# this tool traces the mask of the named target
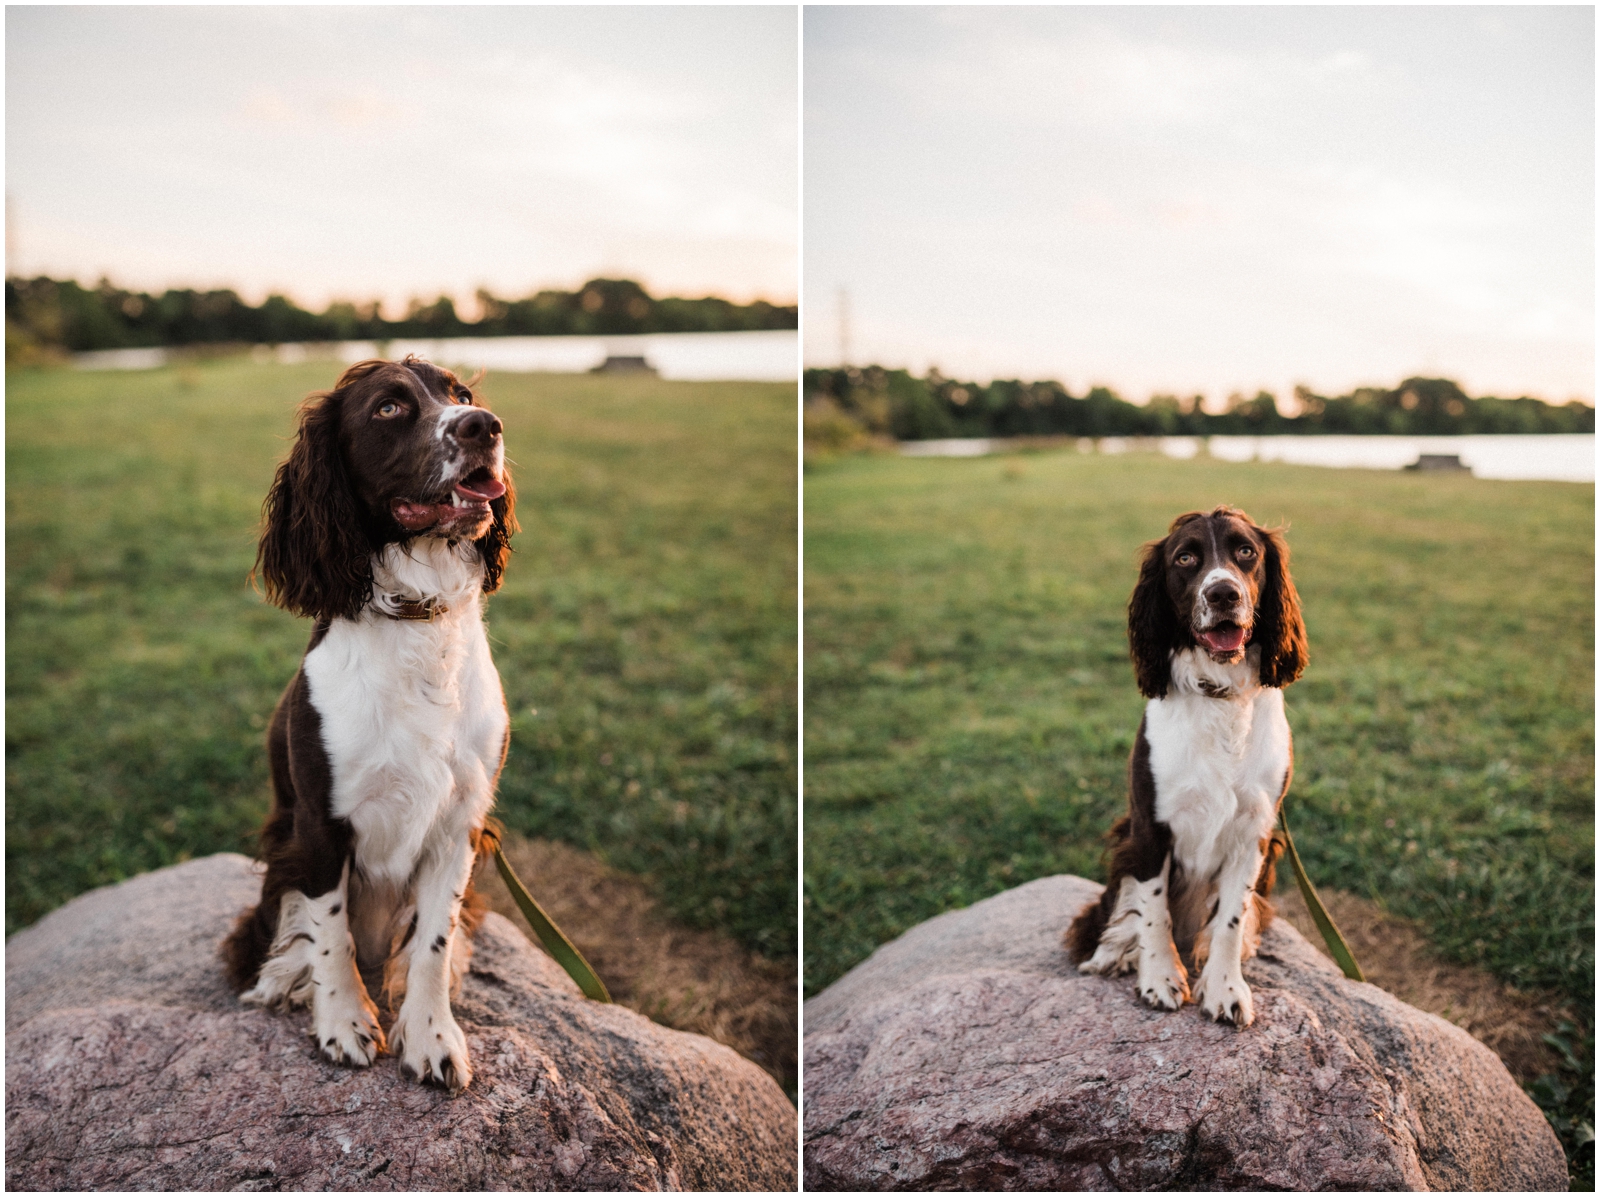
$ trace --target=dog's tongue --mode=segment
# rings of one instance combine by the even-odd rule
[[[470,476],[470,482],[465,479],[456,483],[455,491],[464,498],[477,501],[491,501],[506,494],[506,487],[503,482],[490,476],[485,472],[480,472],[482,476]]]
[[[397,501],[392,504],[391,511],[395,520],[408,530],[415,531],[425,529],[439,523],[450,512],[457,510],[451,504],[426,504],[403,501]]]
[[[1214,653],[1230,653],[1238,650],[1244,642],[1245,632],[1243,628],[1236,625],[1228,625],[1197,633],[1198,637],[1208,650]]]
[[[487,469],[481,469],[454,484],[454,491],[466,504],[461,506],[450,502],[431,504],[396,499],[391,505],[391,512],[396,521],[409,531],[418,531],[471,516],[481,516],[489,503],[505,494],[507,490],[505,483],[493,477]]]

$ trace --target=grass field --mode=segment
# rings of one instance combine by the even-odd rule
[[[1593,487],[1573,484],[1488,482],[1467,478],[1059,453],[962,461],[852,457],[817,466],[806,473],[805,978],[812,993],[912,924],[1041,875],[1065,871],[1100,878],[1101,837],[1125,802],[1125,764],[1142,705],[1127,658],[1124,614],[1141,542],[1161,536],[1176,513],[1230,501],[1264,523],[1286,522],[1312,650],[1309,670],[1286,694],[1297,759],[1290,805],[1297,841],[1314,882],[1371,897],[1393,912],[1425,920],[1438,950],[1523,986],[1560,990],[1585,1014],[1593,1005]]]
[[[497,812],[512,829],[583,846],[624,871],[648,875],[667,908],[691,925],[723,929],[770,958],[796,951],[795,405],[793,386],[498,374],[481,391],[505,423],[523,523],[503,589],[488,603],[489,630],[514,722]],[[311,627],[265,604],[247,585],[260,503],[289,440],[297,400],[337,377],[333,363],[265,367],[230,360],[138,373],[10,372],[7,381],[7,932],[28,923],[81,890],[218,849],[250,851],[269,798],[262,730],[280,691],[294,672]]]

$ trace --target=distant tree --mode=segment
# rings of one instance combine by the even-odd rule
[[[412,300],[404,317],[393,331],[405,336],[432,338],[457,337],[469,334],[470,326],[463,323],[457,315],[453,301],[448,297],[440,296],[431,303],[424,304],[417,300]]]
[[[1231,396],[1228,405],[1227,414],[1233,417],[1234,424],[1242,435],[1271,435],[1283,432],[1285,421],[1278,411],[1275,396],[1269,392],[1260,391],[1252,398],[1246,399],[1239,395]]]
[[[1108,387],[1096,386],[1077,399],[1056,381],[995,380],[986,386],[947,378],[934,369],[920,381],[904,371],[865,369],[804,371],[804,394],[829,398],[843,416],[857,420],[867,429],[905,439],[1038,435],[1090,437],[1198,435],[1359,434],[1447,435],[1465,433],[1594,432],[1595,408],[1576,400],[1557,407],[1532,398],[1470,398],[1452,380],[1412,377],[1392,389],[1362,387],[1342,396],[1326,397],[1302,385],[1294,391],[1299,414],[1284,417],[1272,392],[1231,396],[1224,413],[1206,413],[1199,395],[1182,402],[1172,395],[1156,395],[1143,407],[1125,401]]]
[[[956,428],[947,408],[932,392],[924,381],[913,378],[906,370],[888,372],[884,379],[883,393],[888,402],[889,413],[888,430],[897,440],[938,439],[955,435]]]
[[[523,300],[503,300],[482,289],[477,294],[480,320],[463,321],[450,298],[442,296],[429,303],[414,299],[400,319],[384,320],[377,302],[333,301],[320,316],[302,309],[285,296],[271,295],[258,307],[248,306],[233,291],[170,290],[159,296],[126,291],[104,279],[91,291],[71,280],[8,278],[6,282],[7,346],[75,352],[97,349],[173,345],[475,336],[702,332],[798,328],[798,308],[759,301],[740,306],[718,297],[653,299],[638,283],[624,279],[592,279],[576,292],[545,290]]]
[[[1183,435],[1189,433],[1190,423],[1180,401],[1173,395],[1160,394],[1152,396],[1145,408],[1147,434],[1158,436]]]

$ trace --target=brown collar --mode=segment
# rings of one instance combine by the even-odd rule
[[[393,595],[387,597],[393,609],[387,606],[379,606],[379,610],[391,619],[409,621],[432,621],[436,616],[448,613],[449,608],[432,595],[421,601],[402,599]]]
[[[1227,686],[1220,686],[1205,679],[1199,679],[1197,683],[1198,687],[1205,696],[1218,699],[1228,699],[1234,697],[1234,692],[1232,688]]]

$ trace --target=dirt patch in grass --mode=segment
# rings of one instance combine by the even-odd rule
[[[601,976],[614,1000],[668,1027],[705,1035],[737,1051],[770,1073],[793,1096],[796,1087],[798,986],[796,963],[767,961],[721,933],[684,928],[661,912],[645,881],[607,866],[593,856],[567,844],[506,834],[505,852],[518,876]],[[473,883],[491,907],[534,938],[491,861],[480,867]]]
[[[1449,1020],[1496,1052],[1520,1084],[1559,1070],[1559,1057],[1540,1037],[1554,1031],[1564,1014],[1561,995],[1516,990],[1485,971],[1444,961],[1437,956],[1417,923],[1389,914],[1373,902],[1345,892],[1319,889],[1318,895],[1349,944],[1367,980],[1413,1006]],[[1286,918],[1315,948],[1329,955],[1295,882],[1282,870],[1272,900],[1280,917]]]

